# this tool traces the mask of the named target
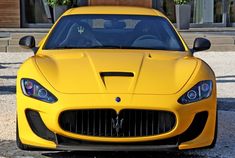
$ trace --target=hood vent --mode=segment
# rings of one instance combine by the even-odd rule
[[[111,93],[120,93],[124,91],[128,91],[130,87],[134,77],[134,73],[130,72],[100,72],[100,75],[104,85],[107,91]]]
[[[100,75],[102,78],[105,77],[113,77],[111,76],[118,77],[134,77],[134,74],[131,72],[101,72]]]

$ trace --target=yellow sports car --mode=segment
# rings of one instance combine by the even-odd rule
[[[176,149],[180,150],[206,147],[210,148],[215,145],[217,129],[217,111],[215,75],[209,66],[203,61],[193,56],[194,52],[201,51],[209,49],[211,44],[207,39],[197,38],[192,49],[189,49],[170,21],[159,11],[152,9],[133,7],[126,7],[95,6],[71,9],[64,13],[52,28],[46,37],[36,47],[34,37],[30,36],[23,37],[18,44],[22,46],[33,49],[35,54],[22,64],[18,72],[17,83],[17,144],[20,149],[28,150],[41,148],[59,150],[123,151],[156,150]]]

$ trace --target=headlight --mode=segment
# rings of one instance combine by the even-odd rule
[[[179,98],[178,102],[182,104],[186,104],[199,101],[207,98],[210,97],[211,93],[212,93],[212,89],[213,85],[211,80],[204,80],[206,81],[202,81],[198,83],[192,88],[182,96]]]
[[[21,85],[23,93],[27,96],[30,97],[46,102],[51,103],[53,103],[57,101],[57,98],[51,93],[46,89],[34,80],[28,79],[22,79],[21,81]]]

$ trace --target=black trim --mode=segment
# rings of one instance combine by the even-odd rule
[[[30,127],[35,134],[40,137],[50,141],[56,142],[56,139],[55,134],[46,127],[41,118],[39,113],[37,111],[29,110],[29,109],[25,112],[27,120],[30,126]]]
[[[208,112],[206,111],[198,113],[195,116],[193,121],[189,127],[184,133],[180,135],[180,143],[192,140],[198,137],[203,131],[205,127],[207,120],[208,116]]]
[[[144,145],[140,146],[130,145],[126,146],[120,145],[103,145],[99,146],[95,145],[85,146],[84,145],[80,146],[68,146],[58,145],[57,148],[58,150],[73,151],[174,151],[178,150],[178,145],[162,145],[158,146],[152,145]]]
[[[105,77],[110,76],[108,77],[112,76],[116,76],[127,77],[134,77],[134,74],[131,72],[101,72],[100,75],[101,77]]]
[[[57,147],[58,150],[81,151],[174,151],[178,150],[178,137],[174,137],[172,138],[154,141],[141,142],[123,143],[115,143],[99,142],[85,141],[74,139],[67,138],[60,135],[56,135],[57,137],[58,142]]]
[[[67,146],[76,146],[74,145],[82,146],[80,145],[89,146],[95,145],[99,146],[106,145],[106,146],[111,145],[119,145],[125,146],[127,147],[131,145],[134,146],[142,146],[146,145],[148,146],[152,145],[156,146],[171,145],[177,145],[178,143],[179,138],[177,137],[167,138],[169,139],[158,140],[142,142],[130,142],[122,143],[118,142],[114,143],[106,142],[96,142],[80,140],[69,138],[62,136],[57,134],[56,137],[57,137],[58,145]]]

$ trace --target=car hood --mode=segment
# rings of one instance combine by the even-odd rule
[[[191,76],[196,68],[197,62],[195,58],[187,56],[187,52],[161,51],[128,50],[120,50],[115,50],[73,50],[45,51],[37,55],[35,60],[38,67],[49,83],[58,91],[62,93],[107,93],[150,94],[172,94],[176,93],[184,86]]]

